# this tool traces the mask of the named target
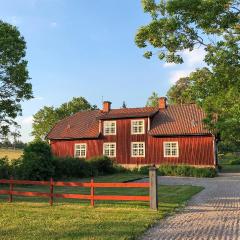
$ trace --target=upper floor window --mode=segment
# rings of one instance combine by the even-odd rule
[[[145,142],[132,142],[131,145],[131,156],[134,157],[145,157]]]
[[[74,157],[79,158],[84,158],[86,157],[87,147],[86,143],[82,143],[80,144],[75,144],[75,146]]]
[[[164,157],[178,157],[179,155],[179,151],[178,142],[164,142]]]
[[[116,121],[104,121],[104,135],[116,135]]]
[[[144,120],[142,119],[140,120],[131,120],[131,134],[144,134],[145,132],[144,124]]]
[[[103,155],[110,157],[116,157],[116,143],[104,143],[103,146]]]

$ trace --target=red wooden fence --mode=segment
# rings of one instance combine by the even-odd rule
[[[4,179],[0,179],[0,184],[9,184],[9,190],[0,190],[0,195],[9,195],[9,202],[13,202],[13,195],[19,196],[38,197],[44,197],[49,198],[50,205],[52,205],[54,198],[82,199],[90,200],[92,206],[94,206],[94,200],[105,200],[136,201],[151,201],[149,196],[137,196],[101,195],[96,195],[94,191],[95,188],[149,188],[149,183],[104,183],[94,182],[93,177],[90,182],[64,182],[58,181],[54,182],[52,178],[48,181],[38,181],[18,180],[14,180],[12,177],[10,180]],[[90,195],[82,194],[70,194],[54,193],[54,186],[75,187],[86,187],[90,188]],[[36,185],[49,186],[49,192],[38,192],[14,191],[14,185],[27,185]]]

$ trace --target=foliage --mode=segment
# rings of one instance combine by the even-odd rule
[[[157,107],[158,105],[158,101],[159,97],[157,93],[155,92],[151,93],[153,94],[148,98],[146,105],[148,107]]]
[[[168,90],[167,94],[168,102],[171,104],[180,104],[193,103],[195,102],[195,98],[192,95],[191,87],[192,85],[191,79],[188,77],[183,77],[185,78],[181,78]]]
[[[2,21],[0,21],[0,135],[6,135],[10,130],[10,125],[17,125],[14,120],[21,112],[21,101],[26,100],[32,98],[32,87],[28,80],[30,79],[28,74],[27,65],[27,61],[24,59],[26,54],[26,44],[23,38],[20,33],[16,27]]]
[[[21,173],[19,173],[23,179],[34,180],[40,180],[49,179],[54,173],[54,168],[51,151],[50,147],[47,143],[40,141],[30,143],[27,147],[26,146],[23,152],[22,161],[20,165],[20,169]]]
[[[9,167],[8,158],[6,157],[2,158],[0,158],[0,179],[5,178],[9,178],[10,176]]]
[[[77,112],[86,110],[95,109],[96,109],[96,105],[91,105],[85,98],[81,97],[77,97],[66,103],[63,103],[60,107],[54,108],[52,105],[51,107],[45,106],[41,109],[33,116],[32,135],[34,136],[35,140],[45,140],[45,138],[47,134],[56,123],[60,120]]]
[[[196,177],[211,177],[209,178],[215,177],[217,176],[217,172],[215,168],[198,168],[185,165],[161,165],[158,169],[160,175],[177,176]]]
[[[168,92],[171,97],[171,101],[175,102],[179,101],[174,97],[180,96],[180,102],[193,101],[199,104],[204,109],[207,114],[206,121],[207,126],[216,133],[220,132],[225,144],[233,144],[239,148],[240,144],[240,56],[239,46],[240,38],[240,17],[239,0],[228,0],[208,1],[200,0],[193,1],[185,0],[170,0],[157,2],[154,0],[142,0],[144,12],[149,13],[153,20],[147,25],[140,27],[134,40],[139,48],[149,48],[144,56],[150,59],[153,55],[152,50],[158,49],[158,58],[167,62],[183,63],[182,51],[186,50],[191,51],[197,48],[204,48],[206,54],[204,60],[207,66],[190,74],[189,79],[185,79],[186,87],[183,92],[179,92],[182,86],[181,81]]]
[[[55,178],[59,179],[72,178],[78,178],[89,177],[91,174],[91,170],[90,165],[86,160],[77,158],[66,157],[64,158],[54,157],[53,162],[55,168],[54,177]]]
[[[113,160],[112,160],[106,156],[101,156],[99,157],[94,157],[90,159],[91,174],[95,176],[95,175],[99,175],[110,174],[115,172],[114,164]]]
[[[58,179],[71,178],[81,178],[94,176],[112,174],[110,173],[120,172],[120,169],[115,167],[113,161],[109,158],[105,156],[100,156],[102,157],[95,157],[89,160],[67,157],[63,158],[55,157],[53,161],[53,163],[55,170],[54,177]]]
[[[230,161],[230,165],[240,165],[240,157],[239,159],[235,159]]]

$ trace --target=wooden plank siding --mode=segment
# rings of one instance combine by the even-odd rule
[[[95,156],[99,156],[103,155],[103,142],[116,142],[116,161],[120,164],[134,164],[138,165],[147,164],[183,164],[203,166],[215,166],[214,157],[214,147],[213,143],[214,137],[210,135],[206,136],[188,136],[166,137],[152,137],[147,134],[148,124],[148,118],[144,118],[145,122],[145,134],[141,134],[131,135],[131,119],[116,119],[117,127],[117,131],[116,135],[104,136],[102,133],[98,139],[64,140],[51,140],[51,146],[53,154],[57,156],[74,156],[74,145],[77,143],[87,143],[87,159]],[[164,157],[163,146],[164,141],[177,141],[179,146],[179,157],[169,158],[171,157]],[[131,157],[131,142],[145,142],[145,157]],[[101,121],[100,131],[103,132],[103,121]]]

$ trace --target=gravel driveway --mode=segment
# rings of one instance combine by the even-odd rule
[[[145,235],[141,238],[142,240],[157,239],[165,240],[169,239],[178,240],[190,239],[199,240],[211,240],[215,239],[228,240],[235,240],[240,239],[240,174],[221,174],[219,177],[211,179],[204,178],[200,179],[193,178],[173,177],[159,177],[158,180],[160,184],[174,185],[196,185],[206,187],[203,191],[193,197],[183,211],[167,218],[161,221],[154,227],[148,230]]]

